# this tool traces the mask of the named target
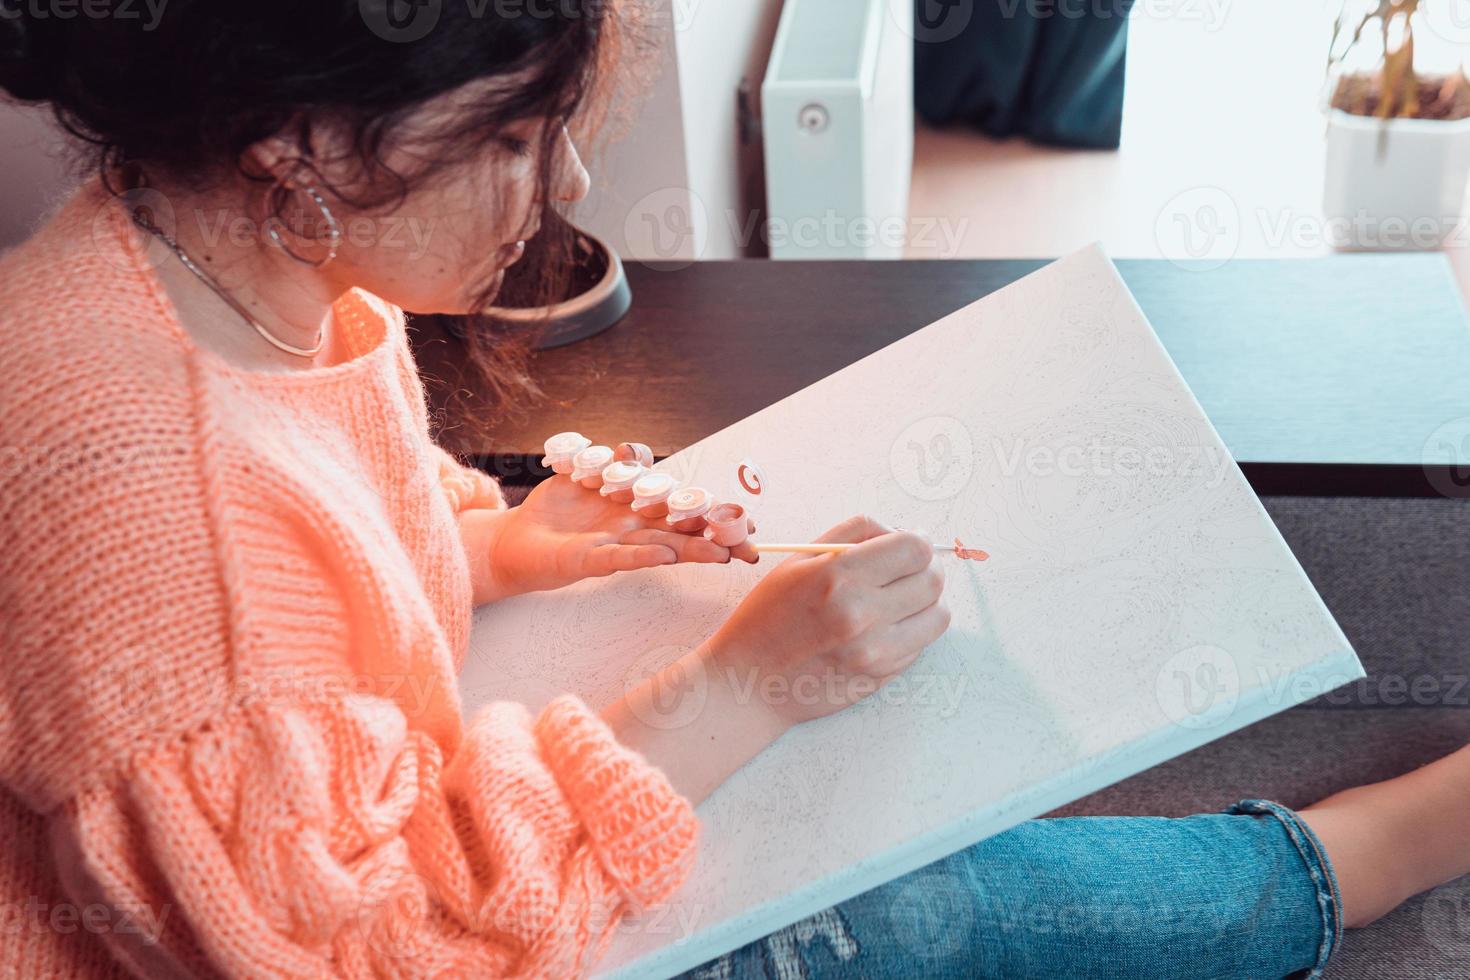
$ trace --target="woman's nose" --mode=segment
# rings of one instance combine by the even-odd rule
[[[579,201],[586,197],[590,190],[590,176],[581,161],[574,144],[564,126],[560,162],[552,192],[554,199],[569,203]]]

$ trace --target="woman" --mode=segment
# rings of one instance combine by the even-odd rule
[[[0,893],[13,923],[3,950],[9,976],[572,976],[589,971],[623,914],[673,895],[691,866],[698,835],[692,805],[790,727],[845,706],[783,707],[742,699],[716,679],[706,709],[674,733],[641,722],[658,684],[687,674],[894,677],[946,628],[941,571],[924,539],[856,516],[824,537],[860,543],[845,554],[794,558],[775,567],[708,642],[598,715],[568,695],[536,714],[498,703],[461,725],[455,681],[473,604],[666,563],[756,559],[661,527],[557,477],[507,509],[495,483],[434,447],[401,311],[467,314],[485,307],[551,206],[581,198],[589,183],[565,125],[589,118],[632,12],[599,4],[171,3],[147,17],[104,5],[67,18],[32,5],[0,11],[0,84],[16,99],[45,103],[98,153],[99,171],[33,238],[0,261],[5,519],[0,794]],[[1032,822],[705,966],[705,976],[901,976],[912,966],[904,945],[949,907],[982,925],[947,963],[954,974],[1278,975],[1322,968],[1343,927],[1366,923],[1407,896],[1468,870],[1452,817],[1470,796],[1470,759],[1460,754],[1398,781],[1344,793],[1300,814],[1259,800],[1184,820],[1086,819]],[[523,342],[488,330],[465,338],[487,391],[524,392]],[[1107,929],[1085,916],[1028,929],[1017,908],[1125,908],[1129,929]]]

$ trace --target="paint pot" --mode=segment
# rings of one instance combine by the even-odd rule
[[[544,445],[545,455],[541,461],[541,465],[550,467],[556,474],[569,474],[572,469],[572,459],[574,455],[590,445],[590,439],[576,432],[569,431],[556,434],[545,441]]]
[[[613,462],[604,468],[601,475],[602,483],[599,493],[617,503],[630,503],[633,498],[633,484],[648,471],[639,461],[619,460]]]
[[[676,531],[684,533],[697,533],[705,527],[705,515],[714,503],[709,491],[699,487],[684,487],[669,495],[667,521]]]
[[[585,447],[572,457],[571,479],[590,489],[598,489],[602,483],[602,470],[613,461],[613,451],[610,447],[599,445]]]
[[[654,466],[654,456],[650,448],[646,444],[625,442],[619,444],[615,449],[614,459],[620,461],[626,461],[630,460],[639,462],[645,468]]]
[[[668,473],[658,472],[646,472],[632,485],[632,509],[643,516],[651,518],[662,518],[668,514],[668,498],[675,490],[678,481]]]
[[[708,526],[704,529],[704,537],[716,544],[725,547],[734,547],[744,542],[748,535],[748,520],[745,508],[738,504],[725,502],[717,504],[711,508],[706,516]]]

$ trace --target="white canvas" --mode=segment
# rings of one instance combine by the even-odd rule
[[[968,845],[1363,675],[1356,657],[1172,364],[1110,261],[1095,246],[1049,265],[659,463],[657,468],[741,501],[735,467],[747,457],[760,465],[766,483],[755,507],[759,540],[803,542],[856,512],[990,551],[984,564],[947,558],[951,628],[884,694],[791,732],[725,783],[698,809],[704,829],[696,871],[674,901],[622,926],[600,969],[617,976],[670,976]],[[560,691],[576,691],[599,709],[636,681],[705,639],[779,556],[766,555],[758,565],[673,566],[589,581],[556,592],[523,596],[479,610],[462,680],[466,713],[493,699],[518,699],[538,708]],[[588,433],[596,441],[636,440],[638,433]]]

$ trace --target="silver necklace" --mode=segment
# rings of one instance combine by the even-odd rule
[[[287,353],[304,358],[312,358],[321,351],[325,342],[325,331],[319,328],[315,343],[309,348],[295,346],[279,338],[249,313],[245,307],[220,285],[218,281],[194,261],[176,240],[161,229],[145,214],[143,208],[134,208],[131,213],[134,223],[166,244],[179,259],[181,263],[255,329],[260,336],[275,347]]]

